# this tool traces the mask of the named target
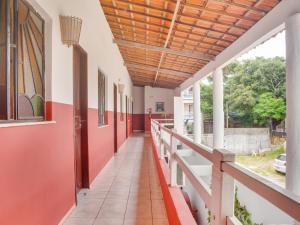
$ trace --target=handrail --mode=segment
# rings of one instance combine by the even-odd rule
[[[172,134],[172,130],[164,126],[160,126],[160,129],[167,132],[168,134]]]
[[[189,147],[193,150],[200,154],[200,155],[204,157],[210,161],[212,161],[212,149],[203,145],[200,145],[193,142],[189,139],[188,138],[181,135],[173,131],[172,134],[177,140]]]
[[[151,120],[152,129],[154,137],[159,146],[160,155],[162,155],[163,150],[166,149],[170,152],[171,176],[171,185],[176,184],[177,182],[177,176],[174,172],[177,168],[177,164],[182,170],[205,203],[211,210],[213,220],[211,225],[240,225],[239,221],[234,216],[233,210],[234,192],[234,184],[233,180],[236,180],[243,184],[251,190],[271,203],[296,220],[300,222],[300,197],[293,194],[286,190],[259,176],[247,169],[235,163],[233,155],[227,151],[221,150],[213,150],[205,146],[197,144],[182,135],[167,127],[155,120]],[[180,152],[174,144],[174,139],[190,148],[193,151],[201,155],[212,163],[212,184],[211,188],[200,178],[198,178],[196,174],[180,154]],[[162,137],[162,132],[168,133],[170,140],[169,144]]]
[[[211,191],[209,187],[205,182],[198,178],[195,172],[191,169],[189,167],[188,163],[177,153],[175,153],[173,157],[177,162],[183,171],[185,175],[189,178],[189,180],[192,184],[195,189],[203,199],[206,204],[210,209],[211,207]]]
[[[259,195],[264,198],[277,207],[286,213],[290,216],[300,222],[300,197],[292,194],[282,187],[278,186],[264,178],[241,166],[235,163],[222,163],[222,170],[231,176],[235,179],[249,188]]]

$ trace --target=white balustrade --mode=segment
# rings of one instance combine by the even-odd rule
[[[291,192],[278,186],[235,163],[234,155],[227,151],[220,149],[211,149],[205,146],[198,144],[168,128],[166,126],[171,125],[169,120],[151,120],[152,137],[160,158],[164,163],[167,156],[170,169],[170,186],[176,188],[177,186],[177,173],[178,165],[212,213],[211,225],[242,225],[234,216],[234,180],[240,182],[296,220],[300,222],[300,197],[295,195]],[[187,147],[196,153],[200,155],[212,163],[212,166],[191,165],[186,161],[184,156],[188,153],[186,149],[181,151],[177,149],[178,143]],[[197,172],[197,168],[203,168],[200,174],[205,175],[211,175],[211,185],[207,184]],[[211,168],[211,172],[207,170]]]

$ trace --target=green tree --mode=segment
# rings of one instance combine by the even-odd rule
[[[282,120],[284,120],[286,112],[286,107],[284,99],[280,97],[278,98],[274,97],[272,93],[263,93],[259,98],[258,103],[254,106],[253,111],[254,119],[255,117],[255,122],[262,125],[266,125],[268,124],[270,128],[270,130],[273,130],[277,124],[278,125]]]
[[[213,112],[213,86],[212,81],[208,81],[208,84],[201,84],[200,92],[201,92],[200,96],[201,100],[201,112],[209,116],[212,116]]]
[[[230,117],[240,121],[245,127],[265,124],[269,121],[262,119],[259,121],[253,117],[253,109],[256,105],[260,97],[263,93],[269,93],[276,98],[280,98],[285,99],[285,60],[279,56],[271,59],[259,58],[242,61],[243,62],[237,61],[224,68],[224,84],[225,94],[224,92],[225,106],[227,103]]]
[[[261,126],[262,125],[270,124],[270,117],[258,116],[257,113],[254,113],[254,109],[264,93],[268,93],[275,99],[281,99],[285,105],[285,61],[282,57],[277,57],[269,59],[261,58],[259,58],[240,61],[235,61],[224,68],[224,110],[227,114],[227,109],[230,118],[240,122],[245,127],[252,127],[257,125]],[[210,77],[207,82],[201,85],[201,109],[203,113],[212,116],[213,106],[213,87],[212,78]],[[283,120],[284,116],[277,119],[273,116],[272,120],[272,128]],[[285,114],[285,106],[283,113]]]

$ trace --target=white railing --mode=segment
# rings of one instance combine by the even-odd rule
[[[242,224],[234,217],[234,190],[235,192],[234,179],[246,186],[251,190],[265,199],[297,221],[300,221],[300,197],[292,194],[282,188],[246,169],[236,164],[234,154],[225,150],[214,150],[205,146],[196,144],[189,139],[177,133],[173,129],[169,129],[164,125],[169,124],[162,121],[152,120],[151,123],[152,136],[157,149],[159,158],[162,160],[166,158],[170,168],[170,180],[172,188],[177,186],[177,165],[178,165],[212,213],[212,225],[238,225]],[[178,150],[178,145],[184,145],[191,151],[195,152],[210,161],[212,165],[206,168],[211,168],[210,173],[204,172],[211,175],[211,185],[204,181],[195,171],[192,166],[188,164],[184,157],[182,156],[185,150]]]

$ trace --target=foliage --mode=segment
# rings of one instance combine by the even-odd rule
[[[271,125],[270,119],[272,120],[272,124],[276,125],[284,119],[285,113],[285,61],[282,57],[277,57],[269,59],[261,58],[260,57],[255,59],[234,62],[224,68],[224,99],[226,108],[223,110],[227,110],[231,120],[239,121],[244,127],[252,127],[256,125]],[[203,113],[212,115],[213,103],[213,86],[212,81],[211,79],[206,83],[201,85],[201,109]],[[263,109],[270,109],[270,106],[272,110],[267,113],[268,116],[264,115],[258,115]],[[263,108],[262,104],[267,103],[268,108]],[[275,103],[279,104],[276,110]],[[269,95],[263,95],[267,93]]]
[[[234,211],[235,217],[244,225],[264,225],[262,224],[258,224],[253,222],[251,217],[251,213],[249,212],[245,206],[242,206],[238,198],[237,191],[238,193],[238,189],[236,187],[235,192],[235,196]],[[210,210],[208,210],[208,218],[207,216],[208,225],[212,224],[211,223],[212,218],[212,214]]]
[[[262,224],[258,224],[253,222],[251,217],[251,213],[249,212],[245,206],[242,206],[238,198],[237,193],[237,189],[236,187],[235,194],[235,208],[234,213],[236,218],[244,225],[264,225]]]
[[[272,121],[282,121],[285,117],[286,108],[284,99],[280,97],[281,98],[275,98],[272,94],[267,92],[268,93],[263,93],[259,98],[258,103],[254,106],[253,111],[255,122],[262,125],[266,125],[267,120],[268,121],[271,128],[273,127],[273,125]]]
[[[186,127],[188,134],[193,134],[193,124],[191,123],[187,123]]]
[[[209,83],[204,85],[203,83],[200,88],[201,92],[200,99],[201,97],[201,112],[205,114],[212,115],[213,111],[213,85],[212,80],[208,80]]]

